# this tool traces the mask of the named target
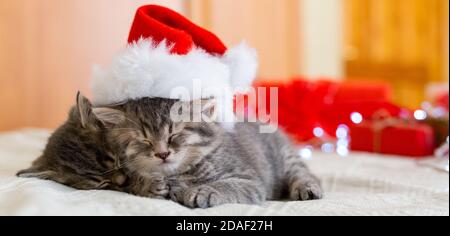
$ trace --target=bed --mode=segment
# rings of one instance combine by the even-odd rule
[[[267,202],[260,206],[250,205],[230,204],[208,209],[190,209],[170,201],[142,198],[123,193],[108,191],[80,191],[49,181],[17,178],[13,175],[19,170],[27,167],[41,152],[50,134],[49,130],[25,129],[12,132],[0,133],[0,215],[189,215],[243,215],[247,216],[258,215],[380,215],[449,215],[449,176],[446,172],[418,165],[416,161],[410,159],[361,153],[353,153],[346,157],[329,154],[315,153],[307,162],[313,172],[322,179],[326,195],[323,200],[302,202],[275,201]]]

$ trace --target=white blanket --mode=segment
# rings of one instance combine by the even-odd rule
[[[80,191],[49,181],[34,179],[21,179],[13,176],[19,170],[27,167],[42,151],[49,135],[49,131],[28,129],[20,131],[0,134],[0,215],[444,215],[449,216],[449,174],[429,168],[418,166],[414,160],[358,153],[354,153],[344,158],[333,155],[316,153],[308,163],[314,173],[322,179],[326,197],[322,200],[302,202],[267,202],[261,206],[251,205],[230,204],[208,209],[190,209],[170,201],[141,198],[123,193],[108,191]]]

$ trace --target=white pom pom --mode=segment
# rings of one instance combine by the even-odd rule
[[[229,49],[224,55],[223,60],[230,68],[231,76],[230,83],[232,87],[237,88],[242,88],[244,89],[250,87],[255,79],[258,67],[258,60],[256,50],[250,47],[244,42],[234,47]]]

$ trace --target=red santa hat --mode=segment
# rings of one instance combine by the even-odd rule
[[[180,98],[174,91],[175,88],[183,88],[189,92],[190,100],[209,98],[215,98],[218,105],[218,121],[229,121],[233,117],[233,93],[225,92],[224,88],[248,88],[252,83],[256,75],[257,67],[257,58],[255,50],[250,48],[244,43],[232,48],[228,49],[216,35],[196,25],[181,15],[167,8],[155,5],[148,5],[138,8],[129,36],[127,47],[115,57],[110,67],[106,69],[94,68],[94,73],[91,85],[94,95],[93,102],[98,105],[112,104],[145,97]]]

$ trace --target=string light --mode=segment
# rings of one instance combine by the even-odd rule
[[[347,147],[343,146],[338,146],[336,151],[338,155],[342,156],[344,157],[349,155],[349,149]]]
[[[336,136],[338,140],[337,139],[336,146],[336,152],[339,156],[344,157],[348,156],[350,151],[349,150],[348,145],[349,147],[349,127],[346,125],[342,124],[340,125],[339,125],[336,131]],[[361,122],[362,120],[362,115],[361,117]]]
[[[350,117],[352,122],[356,124],[358,124],[362,123],[363,119],[363,115],[362,117],[361,113],[357,112],[352,112],[354,113],[351,113]]]
[[[428,110],[429,110],[433,107],[431,103],[429,102],[422,102],[421,107],[423,108],[421,109]]]
[[[339,139],[337,142],[337,146],[348,147],[349,145],[349,141],[345,139]]]
[[[403,119],[407,119],[410,118],[410,112],[406,109],[404,109],[402,108],[399,113],[399,117]]]
[[[322,137],[324,134],[324,130],[322,129],[323,128],[317,127],[313,129],[313,133],[315,137]]]
[[[312,158],[312,148],[310,147],[305,147],[300,149],[299,154],[302,159],[308,160]]]
[[[438,107],[433,109],[432,110],[432,114],[433,116],[438,118],[443,117],[447,114],[446,110],[442,107]]]
[[[349,130],[348,126],[344,125],[339,125],[336,131],[336,137],[339,139],[343,139],[347,137],[348,135],[348,130]]]
[[[420,110],[416,110],[414,113],[414,117],[416,120],[420,120],[421,121],[426,119],[427,118],[427,114],[424,110],[418,109]]]
[[[334,152],[334,145],[330,143],[325,143],[323,144],[322,144],[321,148],[322,152],[326,153],[330,153]]]

